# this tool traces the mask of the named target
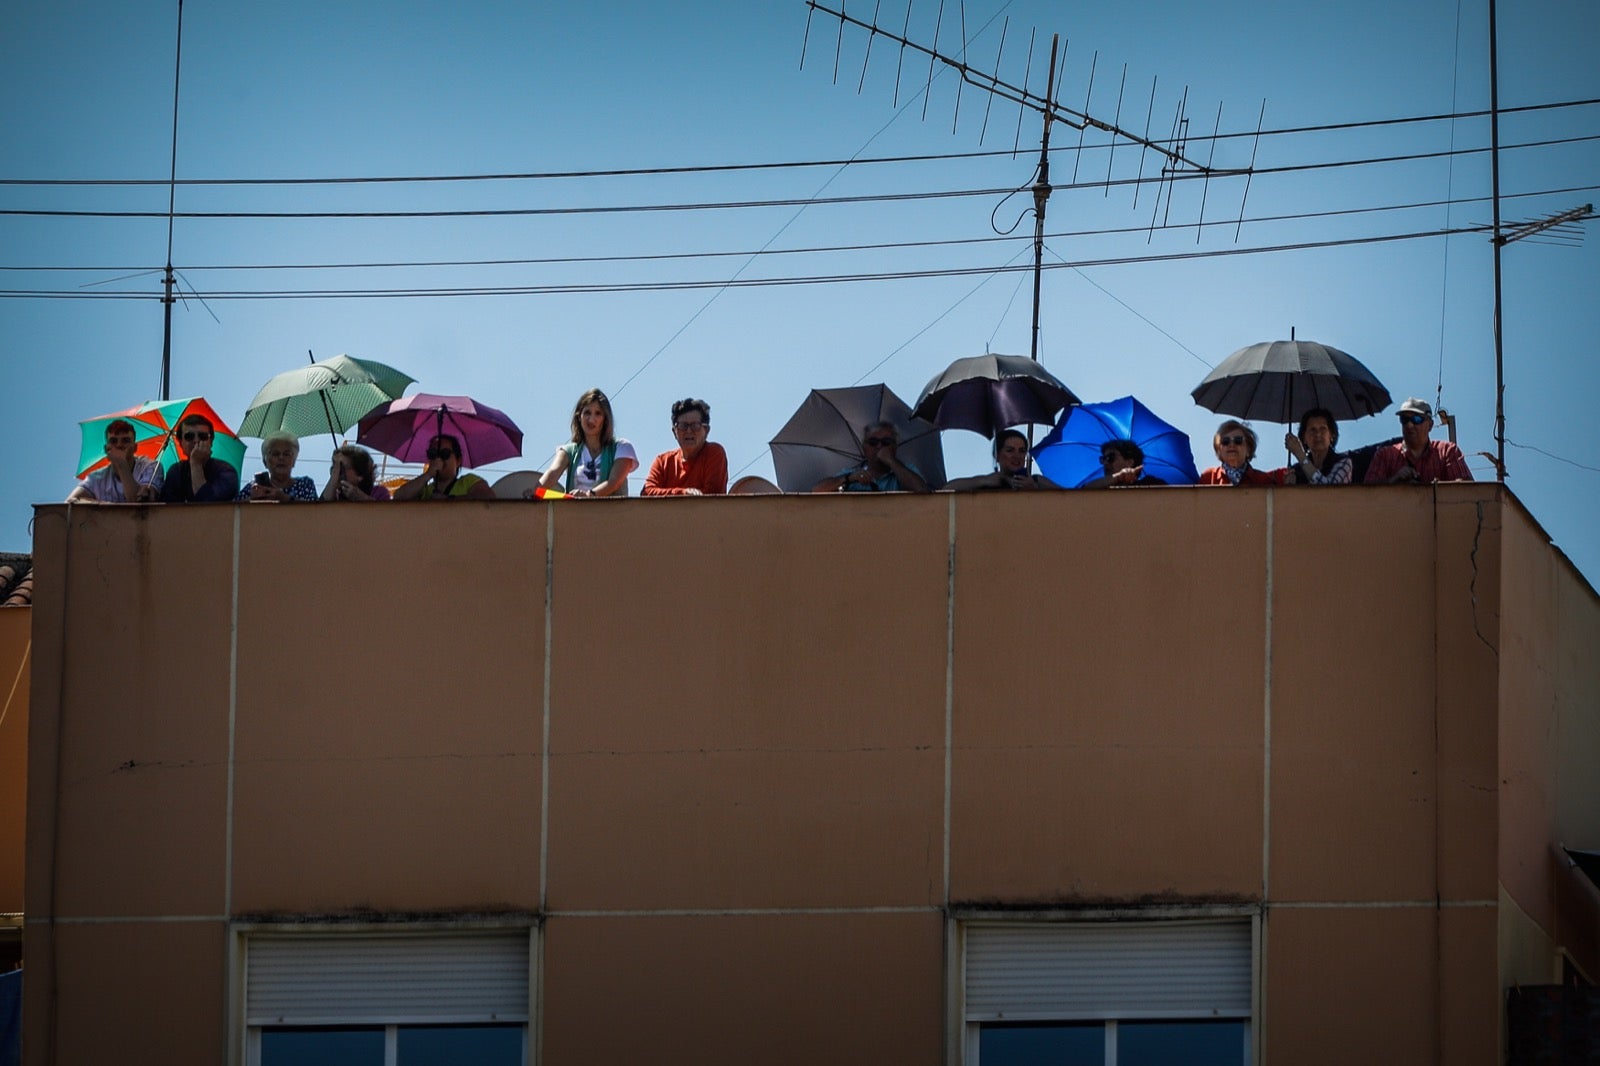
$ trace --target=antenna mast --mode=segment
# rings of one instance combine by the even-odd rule
[[[1039,164],[1032,188],[1035,218],[1032,332],[1032,358],[1038,359],[1043,244],[1046,204],[1053,189],[1049,180],[1049,148],[1052,123],[1060,122],[1080,131],[1095,129],[1111,135],[1113,149],[1120,138],[1163,158],[1163,179],[1182,171],[1210,176],[1214,174],[1249,174],[1249,169],[1220,171],[1187,156],[1187,137],[1158,142],[1087,113],[1088,100],[1082,112],[1066,106],[1056,98],[1056,87],[1059,35],[1052,35],[1050,62],[1043,95],[1030,90],[1026,84],[1018,86],[1001,79],[997,73],[982,72],[962,59],[939,52],[936,27],[934,47],[925,46],[877,24],[876,9],[872,22],[862,21],[841,9],[835,10],[819,0],[808,0],[808,32],[811,13],[819,12],[840,20],[840,42],[845,24],[868,31],[868,44],[861,77],[863,84],[874,38],[881,36],[897,46],[902,58],[897,60],[896,100],[899,92],[899,71],[906,50],[926,56],[929,61],[928,85],[936,64],[958,73],[962,82],[1019,107],[1019,127],[1022,113],[1031,110],[1043,117]],[[911,0],[906,0],[905,25],[909,28]],[[837,75],[839,41],[835,41],[835,80]],[[1178,118],[1186,125],[1187,120],[1182,114],[1185,104],[1180,102]]]
[[[159,398],[165,400],[170,398],[171,375],[171,340],[175,277],[172,261],[178,122],[179,82],[181,71],[181,47],[183,0],[178,0],[173,103],[167,246],[166,262],[163,279],[164,331],[160,375]]]

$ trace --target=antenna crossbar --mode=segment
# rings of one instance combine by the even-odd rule
[[[950,56],[872,23],[867,22],[815,0],[807,0],[807,7],[839,19],[841,23],[856,26],[869,32],[869,44],[873,37],[883,36],[904,50],[909,49],[929,58],[931,67],[940,64],[958,74],[963,81],[1026,109],[1030,109],[1079,130],[1091,128],[1122,138],[1160,155],[1175,165],[1204,173],[1212,173],[1211,167],[1188,157],[1182,145],[1175,148],[1143,137],[1117,125],[1063,105],[1048,95],[1044,96],[1000,79],[997,75],[983,72],[959,58]]]

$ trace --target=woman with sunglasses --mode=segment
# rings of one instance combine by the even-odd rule
[[[1318,407],[1307,411],[1300,421],[1298,434],[1285,434],[1285,446],[1295,457],[1296,463],[1284,469],[1285,484],[1349,484],[1352,480],[1353,463],[1349,455],[1334,452],[1339,436],[1337,424],[1331,412],[1325,408]]]
[[[546,489],[559,488],[569,496],[578,498],[616,496],[628,496],[628,476],[639,465],[635,449],[628,440],[615,437],[612,408],[606,395],[599,388],[592,388],[580,396],[574,408],[571,420],[571,441],[558,447],[538,486]],[[534,498],[533,489],[524,492],[524,498]]]
[[[462,472],[462,455],[458,439],[450,435],[440,435],[431,439],[426,453],[428,464],[420,474],[395,490],[392,498],[397,501],[417,500],[430,501],[445,501],[463,499],[496,499],[495,494],[487,481],[477,475]]]
[[[1257,436],[1253,429],[1234,419],[1229,419],[1220,425],[1212,443],[1220,464],[1202,472],[1198,484],[1203,485],[1228,486],[1251,485],[1274,485],[1282,483],[1279,473],[1257,470],[1250,465],[1257,449]]]

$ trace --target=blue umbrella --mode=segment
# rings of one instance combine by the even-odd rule
[[[1078,488],[1104,474],[1100,461],[1101,447],[1110,440],[1130,439],[1144,451],[1144,475],[1157,478],[1169,484],[1194,484],[1199,477],[1187,435],[1161,419],[1131,396],[1103,403],[1082,404],[1068,408],[1059,422],[1037,446],[1033,455],[1041,471],[1051,480],[1068,488]]]

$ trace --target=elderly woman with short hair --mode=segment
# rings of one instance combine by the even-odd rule
[[[1250,465],[1257,451],[1257,436],[1252,428],[1237,420],[1229,419],[1220,425],[1213,439],[1213,447],[1220,464],[1203,471],[1198,484],[1218,486],[1263,485],[1276,485],[1282,482],[1278,473],[1258,470]]]
[[[240,500],[282,502],[317,502],[318,494],[311,477],[294,477],[292,472],[299,453],[299,443],[296,435],[286,430],[280,430],[267,435],[262,442],[262,455],[266,469],[256,475],[254,481],[240,490],[235,499]]]

